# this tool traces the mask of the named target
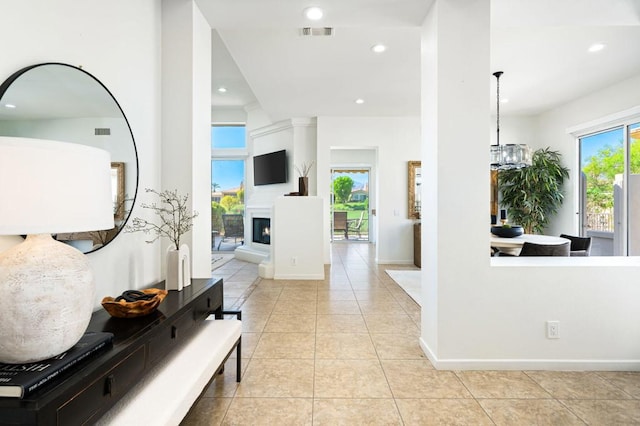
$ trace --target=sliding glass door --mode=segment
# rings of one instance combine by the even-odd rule
[[[341,169],[332,169],[332,197],[331,201],[332,227],[332,241],[369,241],[369,221],[370,207],[369,176],[371,171],[367,168]]]
[[[593,242],[592,255],[610,256],[615,255],[640,255],[640,180],[640,122],[628,125],[623,125],[587,135],[579,138],[580,159],[580,220],[582,235],[591,236]]]

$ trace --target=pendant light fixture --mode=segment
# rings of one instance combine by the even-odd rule
[[[529,147],[525,144],[510,144],[500,145],[500,78],[504,72],[499,71],[492,74],[496,77],[497,85],[497,97],[496,118],[497,122],[496,139],[496,145],[491,145],[490,150],[490,164],[492,170],[504,170],[521,168],[526,167],[531,165],[531,152]]]

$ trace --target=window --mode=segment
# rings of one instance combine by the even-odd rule
[[[246,131],[244,125],[213,125],[211,131],[211,145],[212,149],[211,162],[211,190],[212,247],[221,247],[215,240],[225,237],[225,232],[222,220],[222,214],[244,214],[245,166],[248,155],[246,148]]]
[[[211,145],[212,149],[221,149],[242,148],[246,148],[245,125],[213,125],[211,129]]]
[[[592,255],[640,255],[640,221],[637,216],[640,211],[640,122],[632,117],[616,126],[592,132],[579,136],[580,194],[580,207],[579,212],[582,235],[591,236],[593,241]]]

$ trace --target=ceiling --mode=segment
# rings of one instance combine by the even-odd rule
[[[418,116],[420,109],[420,27],[433,0],[318,0],[314,2],[295,0],[195,0],[214,30],[213,47],[212,103],[214,108],[242,107],[257,101],[274,121],[295,117],[322,116]],[[640,0],[491,0],[491,71],[504,71],[501,81],[501,97],[510,100],[500,108],[503,114],[536,114],[640,73]],[[320,22],[308,21],[303,15],[303,8],[313,5],[320,6],[326,13]],[[333,27],[335,33],[330,36],[301,36],[302,27]],[[587,53],[587,48],[595,42],[605,43],[606,48],[598,53]],[[388,50],[378,55],[369,49],[376,43],[384,43]],[[227,89],[226,93],[216,92],[221,85]],[[365,100],[361,105],[353,102],[359,98]],[[489,74],[494,89],[496,80]]]

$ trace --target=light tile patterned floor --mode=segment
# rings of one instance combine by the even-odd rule
[[[436,371],[425,357],[418,343],[421,310],[384,271],[395,266],[374,264],[371,244],[333,244],[333,263],[324,281],[276,281],[257,278],[257,265],[233,260],[214,271],[214,276],[224,277],[225,308],[243,310],[243,379],[239,386],[235,381],[235,359],[209,387],[182,425],[579,425],[617,425],[640,424],[640,372]]]

